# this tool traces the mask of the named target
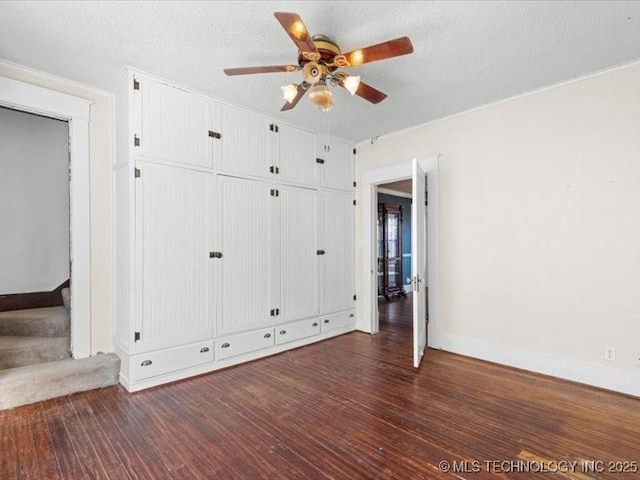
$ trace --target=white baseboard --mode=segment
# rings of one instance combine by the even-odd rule
[[[638,373],[572,360],[564,359],[545,354],[531,352],[501,345],[492,344],[482,341],[463,337],[440,334],[440,340],[441,348],[446,351],[527,370],[626,394],[640,397],[640,370]]]

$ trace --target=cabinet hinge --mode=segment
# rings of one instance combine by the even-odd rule
[[[321,158],[316,158],[316,163],[320,164],[324,164],[325,162],[325,160]]]
[[[140,341],[141,337],[140,332],[134,332],[134,340],[135,342]]]
[[[138,81],[134,78],[133,81],[133,89],[136,90],[140,90],[140,82]]]
[[[357,299],[357,295],[354,295],[353,298],[354,301],[358,300]]]
[[[134,168],[134,178],[140,178],[141,176],[141,170],[138,168]]]
[[[221,134],[218,132],[213,131],[209,130],[208,132],[208,136],[217,139],[221,139]]]
[[[134,133],[134,146],[138,147],[139,145],[140,147],[140,138],[136,135]]]

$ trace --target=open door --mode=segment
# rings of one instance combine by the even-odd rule
[[[417,159],[413,159],[412,180],[412,235],[411,242],[413,283],[413,353],[414,367],[418,368],[425,351],[427,343],[426,305],[426,289],[425,285],[426,271],[426,257],[427,253],[426,242],[426,180],[425,173]]]

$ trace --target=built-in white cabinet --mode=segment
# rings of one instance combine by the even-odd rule
[[[139,161],[136,168],[135,189],[136,281],[136,302],[134,344],[134,351],[147,351],[212,338],[213,334],[212,298],[209,277],[208,239],[211,210],[210,196],[211,176],[202,172]]]
[[[133,105],[131,111],[133,153],[152,161],[174,163],[192,167],[211,168],[218,146],[213,130],[215,105],[213,100],[204,96],[192,93],[166,83],[141,75],[135,75],[132,82],[132,95]]]
[[[321,174],[322,184],[325,188],[337,189],[352,192],[356,189],[353,183],[355,179],[354,162],[354,145],[326,135],[319,137],[317,144],[317,155],[318,161],[322,166]]]
[[[319,313],[319,285],[320,281],[318,266],[321,256],[318,224],[319,214],[318,192],[314,190],[288,186],[277,186],[278,196],[276,200],[278,232],[279,236],[278,266],[279,292],[277,306],[278,310],[277,323],[284,323],[292,320],[314,316]]]
[[[320,186],[319,170],[316,163],[316,134],[290,125],[278,123],[267,117],[240,108],[225,104],[217,104],[215,126],[219,133],[219,146],[221,151],[216,164],[219,173],[268,179],[279,182],[293,183],[309,186]]]
[[[269,130],[273,122],[268,118],[243,109],[225,104],[218,104],[216,115],[216,129],[220,136],[220,155],[216,162],[218,172],[252,177],[271,178],[273,174],[271,171],[272,141],[273,132]]]
[[[115,225],[115,276],[116,292],[114,346],[122,361],[121,382],[130,392],[250,360],[355,330],[353,153],[351,145],[217,100],[138,72],[126,72],[116,95],[116,161],[114,165]]]
[[[346,193],[324,191],[321,196],[321,242],[323,253],[320,267],[322,282],[321,309],[322,313],[333,312],[353,308],[355,304],[354,265],[354,213],[355,209],[353,195]]]
[[[219,176],[217,181],[220,224],[216,236],[221,240],[214,242],[215,250],[220,252],[220,257],[212,260],[217,271],[219,307],[218,333],[222,335],[264,327],[274,324],[277,290],[274,259],[277,252],[277,234],[274,224],[276,220],[274,187],[270,183],[225,176]]]

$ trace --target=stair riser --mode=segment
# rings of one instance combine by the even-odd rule
[[[0,349],[0,369],[5,369],[64,359],[70,357],[70,346],[68,337],[56,337],[48,338],[46,342],[42,342],[38,345],[22,346],[17,342],[24,337],[16,337],[16,346],[9,344]]]
[[[113,353],[90,358],[76,360],[70,359],[38,365],[33,365],[0,372],[0,410],[11,408],[74,393],[117,384],[120,367],[120,361]]]

